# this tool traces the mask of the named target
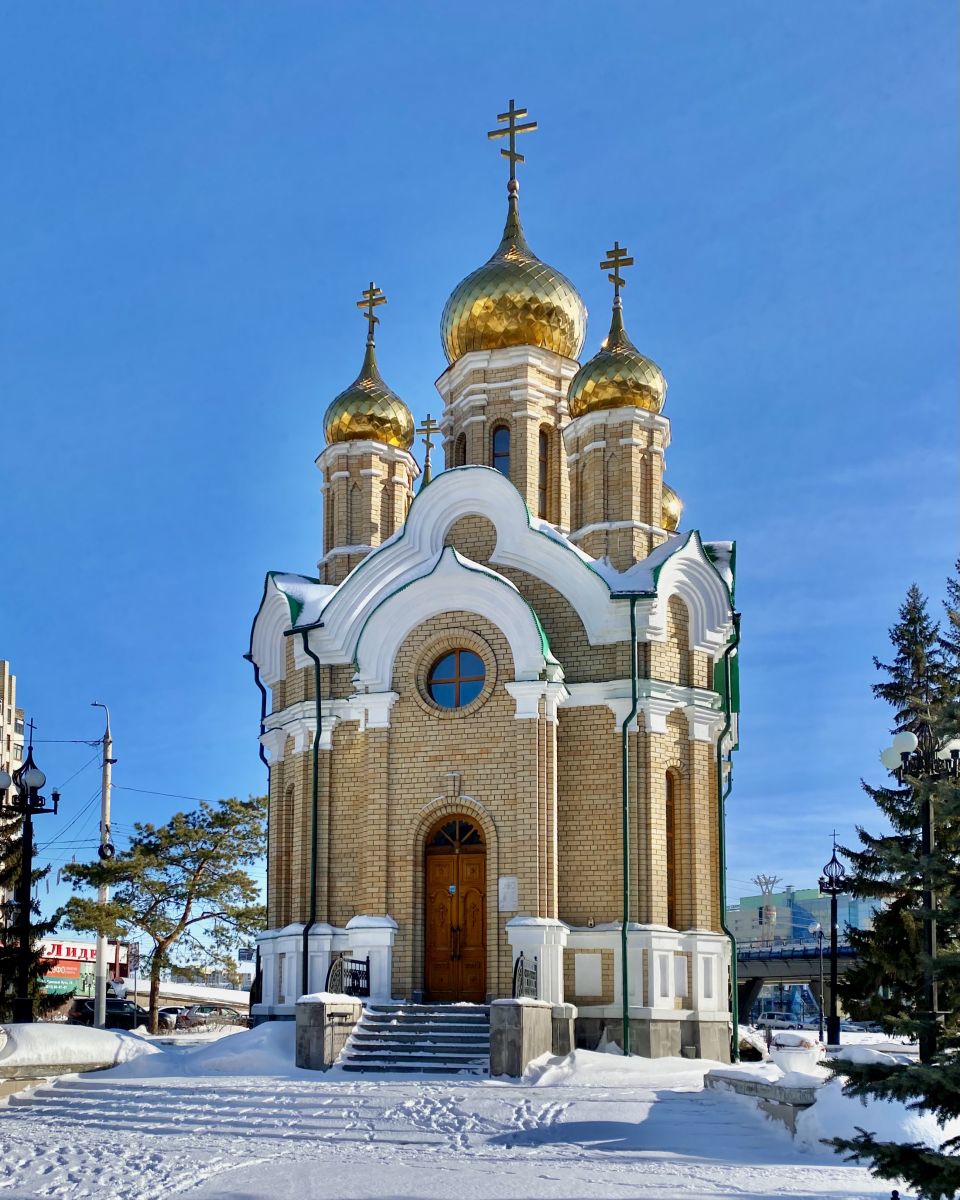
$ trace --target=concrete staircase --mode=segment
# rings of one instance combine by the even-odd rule
[[[488,1006],[468,1004],[444,1005],[385,1003],[370,1002],[366,1005],[362,1017],[337,1061],[337,1065],[346,1071],[439,1074],[457,1073],[481,1076],[489,1074],[489,1010]]]

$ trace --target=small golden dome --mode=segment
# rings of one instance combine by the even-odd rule
[[[528,247],[519,217],[516,180],[510,180],[508,214],[501,243],[489,261],[466,277],[454,290],[445,304],[441,320],[441,338],[448,362],[452,363],[471,351],[526,345],[546,348],[572,360],[577,358],[585,341],[587,312],[579,293],[564,275],[539,260]]]
[[[662,504],[661,527],[669,532],[675,532],[679,527],[683,511],[683,502],[675,491],[664,482],[662,488]]]
[[[408,407],[382,380],[377,364],[372,336],[368,340],[362,367],[357,379],[331,402],[324,417],[327,444],[358,440],[371,440],[406,450],[412,447],[414,440],[414,419]]]
[[[615,299],[610,331],[599,352],[581,367],[571,382],[567,399],[571,417],[575,418],[594,411],[624,407],[635,407],[658,413],[663,409],[668,384],[658,366],[639,352],[626,334],[622,318],[622,306],[619,296]]]

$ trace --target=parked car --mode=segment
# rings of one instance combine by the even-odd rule
[[[188,1006],[182,1005],[170,1005],[158,1008],[158,1028],[164,1030],[172,1030],[176,1028],[178,1016],[187,1011]]]
[[[800,1024],[799,1018],[794,1013],[771,1011],[761,1012],[756,1024],[757,1029],[797,1029]]]
[[[195,1030],[210,1029],[222,1026],[234,1026],[245,1028],[248,1024],[248,1018],[238,1010],[225,1006],[206,1004],[197,1004],[178,1015],[176,1025],[177,1029]]]
[[[133,1029],[149,1025],[149,1011],[130,1001],[107,997],[106,1001],[105,1028]],[[94,1000],[90,998],[79,998],[72,1002],[67,1019],[67,1024],[94,1026]]]

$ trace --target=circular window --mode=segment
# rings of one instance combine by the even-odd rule
[[[468,705],[479,696],[483,688],[486,676],[485,666],[480,656],[472,650],[456,649],[443,655],[432,665],[427,678],[427,688],[430,698],[441,707],[449,709],[460,708]]]

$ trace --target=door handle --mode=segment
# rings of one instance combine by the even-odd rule
[[[456,930],[452,925],[450,928],[450,945],[449,954],[451,961],[455,961],[457,956],[455,950],[455,940]]]
[[[458,926],[454,931],[456,935],[456,951],[454,956],[456,960],[460,960],[461,954],[461,947],[460,943],[461,935],[461,930]]]

